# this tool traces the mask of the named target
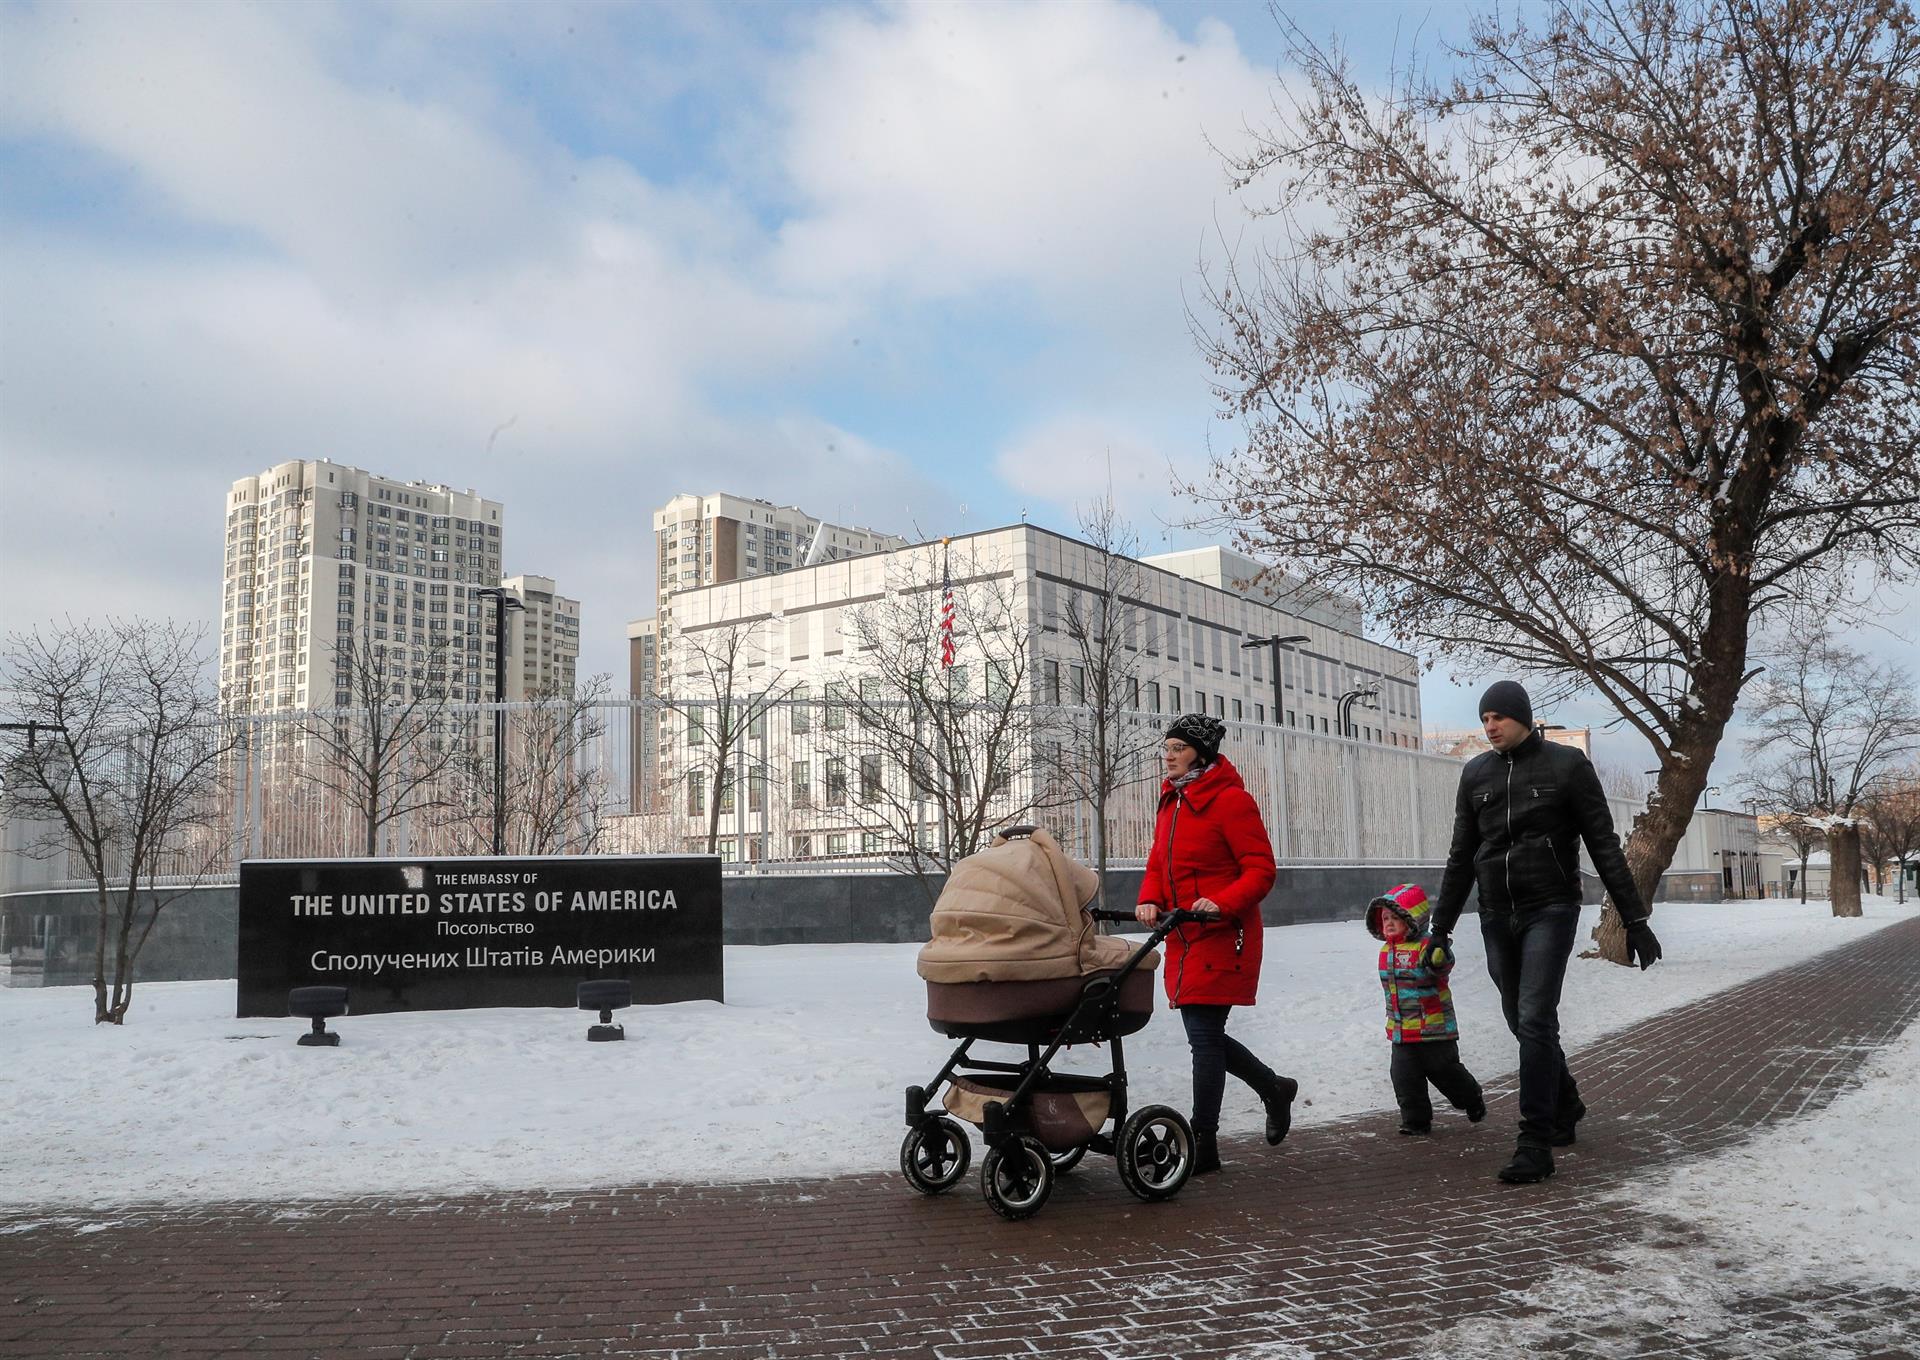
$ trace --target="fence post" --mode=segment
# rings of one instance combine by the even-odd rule
[[[1284,860],[1292,856],[1292,839],[1290,827],[1290,786],[1287,767],[1290,736],[1284,727],[1275,727],[1276,814],[1279,858]],[[1280,718],[1276,711],[1276,721]]]
[[[739,732],[734,751],[734,787],[735,855],[736,863],[743,866],[748,862],[748,803],[746,747],[751,738],[749,725]],[[720,730],[727,730],[725,725],[733,720],[723,709],[719,715]],[[750,700],[745,713],[751,714]]]
[[[1410,802],[1410,817],[1413,833],[1413,858],[1417,862],[1424,857],[1424,819],[1420,799],[1419,766],[1419,756],[1409,756],[1406,761],[1407,780]]]
[[[1358,783],[1360,774],[1356,743],[1351,739],[1342,737],[1341,758],[1345,799],[1345,842],[1348,861],[1360,860]]]
[[[263,718],[253,714],[246,719],[248,738],[245,788],[248,858],[260,858],[263,852],[262,814],[261,809],[262,798],[260,750]]]

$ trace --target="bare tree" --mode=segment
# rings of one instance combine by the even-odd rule
[[[1085,586],[1067,589],[1064,623],[1073,648],[1068,692],[1041,696],[1052,703],[1066,705],[1054,739],[1061,754],[1052,772],[1069,797],[1091,811],[1092,850],[1100,880],[1100,901],[1104,907],[1108,853],[1108,806],[1117,790],[1156,772],[1148,757],[1160,742],[1160,732],[1140,720],[1142,574],[1139,537],[1117,511],[1111,491],[1081,511],[1079,528],[1097,555]]]
[[[549,694],[512,706],[504,715],[507,787],[503,849],[512,854],[539,855],[595,852],[600,849],[606,811],[613,795],[595,752],[608,729],[602,710],[610,688],[610,676],[596,675],[573,694]],[[491,741],[462,743],[450,778],[455,794],[448,801],[449,814],[440,824],[455,853],[489,854],[493,834],[494,759]]]
[[[683,727],[674,748],[683,766],[677,773],[687,790],[689,816],[705,815],[707,853],[717,853],[721,817],[735,808],[739,765],[743,762],[750,737],[764,726],[770,713],[794,694],[799,684],[782,668],[763,677],[753,674],[763,663],[763,646],[752,624],[737,623],[707,628],[684,626],[674,634],[671,692],[661,696],[662,705],[680,716]]]
[[[1614,760],[1599,765],[1597,771],[1603,790],[1609,797],[1637,802],[1643,800],[1647,794],[1645,775],[1631,766]]]
[[[223,769],[234,737],[219,721],[216,696],[204,677],[204,629],[135,619],[12,634],[4,667],[8,719],[47,729],[8,762],[0,812],[53,828],[30,853],[77,857],[94,887],[97,915],[93,980],[96,1023],[123,1023],[130,1004],[137,960],[164,909],[226,858],[229,849],[217,817]]]
[[[1661,776],[1626,849],[1641,896],[1649,901],[1685,830],[1746,682],[1755,627],[1798,601],[1846,615],[1853,568],[1869,562],[1885,576],[1920,561],[1920,402],[1920,35],[1908,6],[1872,0],[1549,0],[1537,26],[1496,16],[1477,21],[1463,76],[1444,89],[1411,75],[1384,95],[1360,88],[1338,56],[1296,43],[1305,83],[1233,169],[1239,185],[1273,184],[1285,242],[1260,260],[1230,258],[1209,284],[1210,318],[1194,323],[1224,405],[1244,423],[1244,447],[1217,462],[1209,496],[1251,549],[1362,597],[1396,636],[1482,665],[1489,657],[1545,681],[1546,693],[1595,692],[1660,755]],[[1597,932],[1603,956],[1625,962],[1624,932],[1610,909]]]
[[[1920,763],[1883,774],[1870,791],[1863,811],[1871,829],[1876,869],[1882,869],[1889,861],[1895,866],[1898,900],[1904,904],[1908,865],[1920,857]],[[1884,877],[1878,881],[1877,890],[1884,894]]]
[[[986,844],[994,828],[1033,814],[1038,797],[1032,767],[1038,719],[1033,697],[1036,622],[1025,615],[1008,566],[931,543],[913,554],[895,554],[882,598],[849,611],[855,647],[863,655],[858,686],[846,681],[834,693],[852,719],[847,729],[848,750],[858,762],[857,806],[847,814],[860,824],[877,826],[891,842],[900,862],[932,899],[936,877]],[[953,610],[954,664],[943,664],[942,610],[950,592]]]
[[[1826,832],[1830,849],[1830,897],[1834,916],[1861,915],[1861,824],[1864,804],[1877,779],[1892,765],[1920,746],[1920,707],[1911,677],[1895,666],[1875,661],[1814,635],[1791,643],[1768,673],[1758,692],[1748,750],[1774,752],[1804,784],[1806,807],[1802,819]]]
[[[1758,809],[1757,815],[1768,831],[1792,846],[1799,864],[1798,882],[1800,902],[1806,903],[1808,892],[1808,861],[1813,850],[1826,845],[1826,832],[1816,805],[1812,783],[1797,760],[1789,756],[1748,770],[1741,782]]]
[[[345,803],[360,834],[363,855],[378,855],[382,828],[402,818],[446,805],[449,797],[448,777],[464,751],[471,751],[479,738],[471,724],[456,723],[448,705],[448,645],[444,639],[417,646],[376,638],[364,627],[334,655],[334,690],[351,695],[349,706],[311,711],[300,727],[304,751],[298,766],[301,777]]]

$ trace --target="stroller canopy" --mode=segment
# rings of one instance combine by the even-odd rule
[[[1094,919],[1084,910],[1098,892],[1098,875],[1066,855],[1047,832],[1036,829],[1022,836],[996,835],[991,846],[956,863],[931,915],[931,940],[918,952],[918,976],[931,983],[1011,982],[1069,978],[1121,967],[1133,951],[1125,940],[1099,935]],[[1150,972],[1158,956],[1142,961]]]

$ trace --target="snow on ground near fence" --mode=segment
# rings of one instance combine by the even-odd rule
[[[1637,1210],[1681,1220],[1687,1227],[1677,1236],[1650,1225],[1650,1241],[1623,1246],[1604,1270],[1570,1265],[1522,1294],[1523,1316],[1474,1316],[1428,1339],[1428,1353],[1438,1360],[1512,1360],[1554,1349],[1575,1334],[1595,1360],[1638,1356],[1647,1336],[1712,1342],[1714,1352],[1774,1360],[1780,1351],[1763,1337],[1739,1349],[1755,1299],[1808,1288],[1811,1281],[1838,1281],[1852,1287],[1913,1288],[1920,1275],[1920,1143],[1913,1124],[1920,1107],[1920,1025],[1914,1025],[1863,1065],[1860,1083],[1820,1110],[1761,1132],[1737,1147],[1689,1162],[1614,1197]],[[1892,1311],[1872,1318],[1867,1332],[1833,1334],[1832,1347],[1793,1353],[1848,1356],[1905,1354],[1910,1331]],[[1611,1337],[1593,1335],[1599,1322],[1611,1323]]]
[[[450,1194],[489,1189],[560,1189],[667,1180],[734,1180],[887,1170],[896,1164],[904,1086],[931,1078],[952,1045],[927,1027],[912,945],[729,947],[725,956],[728,1004],[698,1002],[625,1011],[627,1043],[588,1044],[588,1014],[560,1009],[474,1010],[342,1017],[338,1049],[296,1048],[305,1020],[235,1019],[231,981],[141,985],[125,1028],[91,1024],[91,989],[0,990],[0,1052],[6,1055],[7,1100],[0,1102],[0,1146],[8,1150],[0,1206],[105,1206],[157,1202]],[[1271,929],[1258,1009],[1236,1012],[1231,1031],[1302,1085],[1301,1125],[1392,1106],[1373,942],[1359,922]],[[1657,919],[1667,959],[1647,973],[1585,960],[1571,965],[1561,1016],[1568,1047],[1913,915],[1918,908],[1869,898],[1864,920],[1834,920],[1825,903],[1759,902],[1664,906]],[[1516,1063],[1470,917],[1461,933],[1455,985],[1466,1061],[1484,1080],[1511,1071]],[[1189,1070],[1181,1026],[1165,1009],[1127,1047],[1134,1103],[1189,1104]],[[1230,1081],[1222,1132],[1251,1133],[1261,1126],[1257,1101]],[[1067,1067],[1104,1070],[1105,1050],[1077,1049]]]

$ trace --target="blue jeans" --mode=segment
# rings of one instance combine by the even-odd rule
[[[1185,1005],[1178,1008],[1190,1043],[1193,1068],[1193,1108],[1191,1126],[1197,1135],[1216,1136],[1228,1072],[1248,1085],[1265,1099],[1278,1080],[1276,1074],[1236,1040],[1224,1033],[1231,1006],[1223,1005]]]
[[[1480,912],[1480,920],[1489,973],[1499,992],[1506,1023],[1519,1041],[1519,1144],[1547,1148],[1556,1127],[1573,1109],[1579,1095],[1562,1050],[1557,1010],[1580,915],[1577,905],[1560,905],[1513,912]]]

